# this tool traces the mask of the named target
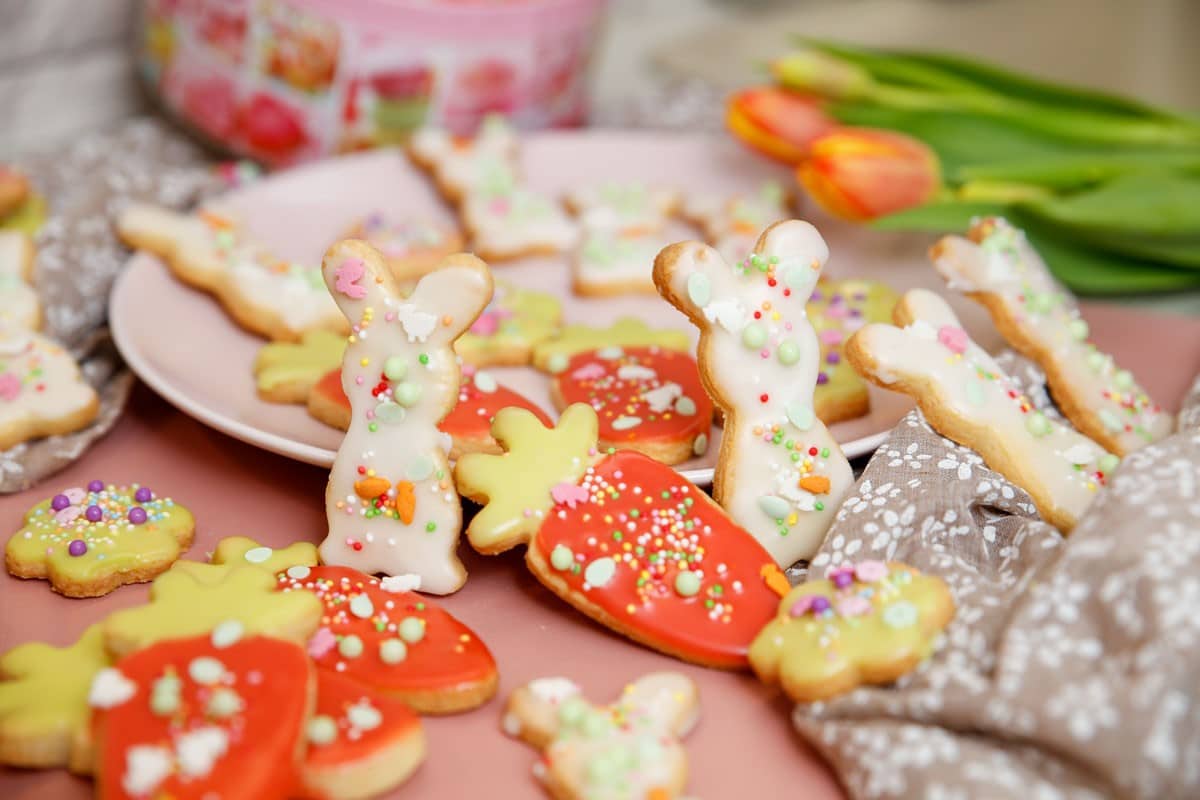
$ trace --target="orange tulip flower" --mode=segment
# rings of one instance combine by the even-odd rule
[[[941,186],[940,164],[935,153],[924,143],[906,135],[886,130],[845,127],[832,132],[811,143],[808,156],[797,168],[798,180],[816,202],[832,215],[854,221],[866,221],[924,204],[935,197]]]
[[[773,159],[792,165],[799,164],[807,154],[810,142],[837,128],[837,123],[822,110],[819,100],[815,97],[769,86],[751,88],[737,92],[729,98],[726,111],[726,125],[735,137],[751,148]]]

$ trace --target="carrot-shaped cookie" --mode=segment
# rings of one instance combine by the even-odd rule
[[[491,431],[506,452],[503,456],[472,454],[459,459],[455,472],[460,493],[484,505],[466,530],[472,546],[490,555],[527,543],[526,564],[541,582],[581,612],[647,646],[688,661],[726,668],[744,667],[748,643],[774,611],[779,594],[789,587],[767,552],[699,489],[664,464],[634,451],[597,452],[597,414],[585,403],[567,407],[555,428],[546,428],[531,412],[512,408],[499,411]]]
[[[362,241],[346,240],[334,244],[324,257],[323,272],[328,288],[352,326],[342,368],[342,385],[352,407],[350,426],[332,467],[326,497],[329,534],[321,547],[322,559],[329,564],[352,566],[368,573],[418,574],[426,591],[440,595],[458,590],[466,579],[466,572],[454,552],[461,527],[461,506],[448,470],[447,449],[437,425],[455,405],[461,375],[451,344],[473,322],[492,296],[492,280],[486,264],[467,254],[451,256],[442,267],[422,278],[408,297],[402,297],[379,252]]]
[[[316,678],[304,650],[295,644],[262,636],[244,636],[237,623],[219,626],[211,635],[163,642],[130,656],[96,674],[89,695],[97,747],[96,771],[97,797],[119,800],[169,797],[184,800],[220,797],[226,800],[267,800],[291,797],[303,747],[304,723],[312,708]]]
[[[1120,460],[1092,440],[1039,412],[988,354],[968,337],[951,309],[940,296],[925,290],[910,290],[895,308],[896,326],[872,323],[854,334],[846,346],[847,355],[861,374],[882,387],[912,395],[930,424],[941,434],[980,453],[987,465],[1028,491],[1044,519],[1068,533]]]
[[[725,428],[714,478],[714,498],[771,553],[781,567],[814,555],[854,477],[837,442],[816,415],[813,402],[820,357],[817,338],[805,310],[829,251],[813,225],[791,219],[768,227],[758,240],[754,253],[741,262],[729,263],[714,249],[697,242],[678,243],[663,250],[655,264],[655,282],[663,296],[686,314],[700,330],[698,357],[702,382],[725,415]]]
[[[418,711],[429,713],[450,713],[476,707],[491,697],[497,685],[497,667],[489,650],[474,632],[455,617],[413,591],[421,584],[417,576],[392,576],[382,580],[342,566],[293,566],[277,575],[277,591],[311,593],[325,605],[321,625],[309,640],[308,651],[320,670],[334,672],[371,689],[402,700]]]
[[[825,580],[811,580],[793,589],[781,602],[777,617],[755,639],[749,657],[757,676],[767,684],[780,684],[794,702],[823,700],[865,684],[889,684],[914,668],[931,653],[937,637],[954,615],[954,603],[946,584],[936,577],[926,576],[905,564],[864,561],[856,565],[846,564],[830,570]]]
[[[1039,364],[1045,372],[1048,387],[1058,407],[1077,429],[1115,454],[1122,456],[1173,432],[1173,418],[1149,397],[1129,371],[1118,367],[1112,358],[1088,341],[1089,329],[1072,294],[1055,280],[1042,259],[1020,231],[1001,218],[986,218],[973,224],[966,238],[955,236],[944,237],[932,249],[931,258],[950,288],[960,290],[986,307],[999,331],[1016,350]]]
[[[512,692],[502,724],[505,732],[542,751],[542,759],[534,766],[534,773],[555,800],[671,800],[682,793],[687,781],[687,755],[680,741],[695,727],[700,714],[698,690],[693,681],[680,673],[650,673],[629,684],[616,702],[606,706],[594,706],[584,698],[579,687],[565,677],[539,678]]]

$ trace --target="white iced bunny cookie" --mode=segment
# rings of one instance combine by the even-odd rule
[[[461,223],[470,235],[474,251],[487,260],[508,260],[531,255],[560,253],[573,246],[579,235],[577,226],[555,200],[525,186],[512,166],[496,163],[485,169],[482,181],[470,189],[461,199],[459,208]]]
[[[518,149],[517,134],[502,116],[487,116],[475,137],[460,137],[440,128],[428,127],[418,130],[412,137],[408,146],[409,156],[416,164],[431,174],[443,195],[453,202],[460,201],[470,192],[485,182],[487,174],[498,167],[516,168]]]
[[[688,198],[681,208],[681,214],[702,229],[707,241],[729,262],[741,261],[753,250],[760,232],[773,223],[791,218],[790,198],[781,185],[773,181],[766,181],[753,192],[740,193],[727,197],[699,195]]]
[[[1037,362],[1045,371],[1049,389],[1056,403],[1075,427],[1114,453],[1123,455],[1172,433],[1173,421],[1138,385],[1129,371],[1119,368],[1108,354],[1101,352],[1087,340],[1089,330],[1072,295],[1057,282],[1022,232],[1000,218],[986,218],[973,223],[966,238],[955,236],[944,237],[930,251],[934,265],[950,287],[963,292],[985,306],[1002,335],[1018,351]]]
[[[460,372],[451,344],[469,327],[490,299],[494,285],[487,265],[467,253],[450,256],[440,268],[423,277],[408,296],[403,299],[380,253],[364,242],[345,239],[331,246],[325,257],[322,270],[330,292],[352,326],[342,366],[341,383],[351,407],[350,425],[331,470],[326,496],[329,535],[319,549],[324,564],[353,567],[367,574],[420,575],[422,590],[437,594],[453,593],[464,583],[467,574],[454,552],[461,527],[461,507],[447,461],[448,443],[436,426],[457,403]]]
[[[505,732],[544,752],[534,771],[552,797],[558,800],[666,800],[680,796],[687,782],[687,755],[679,739],[687,735],[699,720],[699,691],[692,680],[676,672],[649,673],[628,686],[616,702],[607,706],[592,706],[573,682],[563,677],[540,678],[512,692],[502,721]]]
[[[662,296],[685,313],[700,330],[698,358],[703,384],[725,415],[725,429],[714,477],[714,498],[785,567],[816,552],[854,476],[837,442],[814,413],[813,399],[820,359],[818,340],[806,314],[806,305],[829,253],[823,239],[811,224],[793,219],[770,226],[758,240],[755,250],[741,262],[728,263],[711,247],[695,242],[678,243],[662,250],[655,263],[654,280]]]
[[[32,277],[35,254],[33,242],[27,234],[15,231],[0,231],[0,319],[30,330],[39,329],[42,317],[41,307],[36,293],[30,284]]]
[[[673,190],[648,186],[639,182],[623,182],[611,181],[573,190],[565,196],[565,202],[585,228],[630,229],[644,232],[660,231],[679,204],[679,194]]]
[[[280,258],[247,234],[232,215],[209,208],[187,215],[154,206],[135,204],[126,208],[118,218],[117,230],[125,244],[154,253],[167,261],[176,278],[213,294],[235,321],[250,331],[276,341],[298,341],[306,331],[318,329],[346,332],[346,322],[324,286],[319,269],[314,265],[297,264]]]
[[[96,393],[83,378],[78,366],[70,354],[50,339],[7,322],[0,322],[0,451],[27,440],[44,436],[68,433],[85,427],[95,419],[99,406]]]
[[[848,341],[845,353],[859,373],[879,386],[912,395],[931,426],[941,434],[980,453],[987,465],[1029,492],[1043,518],[1068,533],[1120,460],[1087,437],[1043,415],[1020,393],[993,359],[967,336],[953,312],[939,295],[925,290],[911,290],[897,304],[894,315],[897,326],[875,323],[858,330]]]

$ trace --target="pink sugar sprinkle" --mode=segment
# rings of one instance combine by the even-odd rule
[[[355,381],[357,385],[363,385],[364,381],[363,377],[361,376],[357,376],[359,377],[356,377]]]

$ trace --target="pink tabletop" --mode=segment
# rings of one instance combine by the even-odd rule
[[[492,558],[477,556],[465,545],[460,549],[471,576],[464,590],[439,602],[477,631],[490,646],[500,666],[501,684],[497,698],[478,710],[457,716],[425,719],[430,755],[414,777],[390,797],[456,797],[527,798],[541,795],[529,771],[536,755],[498,730],[503,698],[515,687],[534,677],[563,674],[576,680],[595,701],[614,697],[627,680],[652,670],[675,669],[692,676],[701,687],[702,722],[686,742],[691,757],[691,793],[702,798],[801,796],[813,800],[842,796],[836,780],[814,752],[793,731],[789,723],[790,704],[749,677],[690,666],[634,645],[598,626],[560,602],[526,572],[520,552]],[[56,487],[86,483],[90,479],[143,482],[189,506],[198,518],[197,540],[187,557],[201,560],[224,535],[244,534],[273,546],[323,538],[325,471],[266,453],[204,428],[140,387],[118,427],[79,462],[33,491],[0,498],[0,526],[15,531],[26,509]],[[1086,305],[1095,341],[1129,369],[1164,406],[1174,411],[1192,377],[1200,368],[1200,320],[1147,314],[1115,306]],[[127,586],[101,599],[72,600],[53,594],[44,581],[25,581],[0,576],[0,652],[32,639],[65,646],[87,626],[114,610],[144,602],[148,586]],[[0,770],[0,798],[83,798],[92,785],[59,770],[32,772]]]

